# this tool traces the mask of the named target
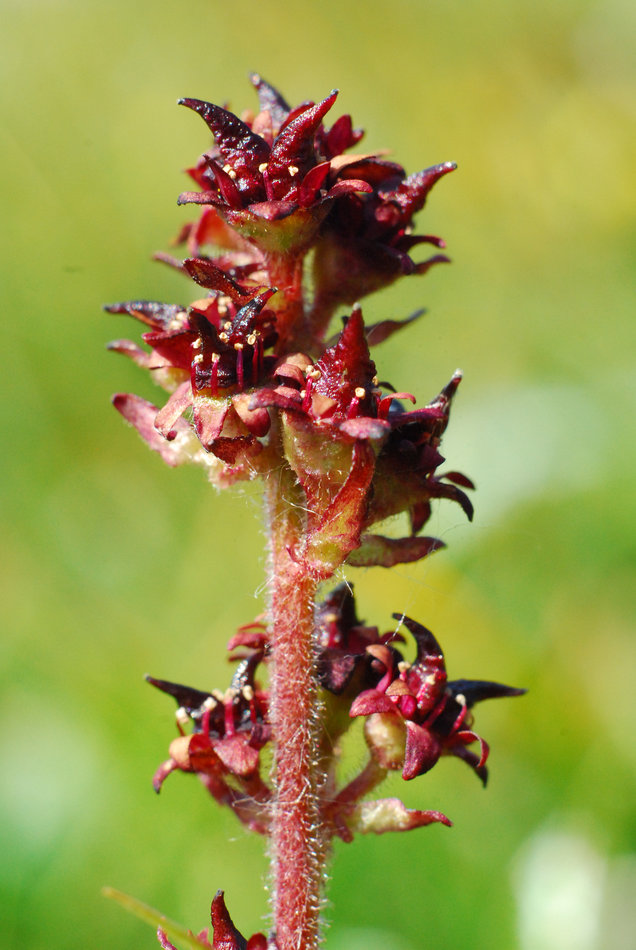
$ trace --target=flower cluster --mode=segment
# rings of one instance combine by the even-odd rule
[[[200,190],[181,194],[179,202],[205,206],[201,219],[183,229],[180,237],[196,255],[209,242],[243,251],[242,265],[257,268],[269,254],[302,255],[312,245],[316,250],[315,277],[322,304],[352,303],[403,274],[422,273],[447,258],[441,254],[417,265],[407,253],[420,242],[443,247],[443,240],[432,235],[412,235],[413,215],[422,208],[435,182],[456,167],[450,161],[408,176],[400,165],[375,154],[343,154],[362,140],[363,132],[354,129],[350,115],[343,115],[327,130],[322,122],[334,105],[338,94],[335,90],[319,103],[305,102],[291,109],[279,92],[255,73],[251,78],[258,93],[260,112],[239,117],[216,105],[196,99],[182,99],[179,103],[199,113],[214,136],[214,144],[188,172]]]
[[[354,831],[380,833],[417,827],[436,821],[450,822],[438,812],[408,810],[399,800],[360,801],[391,770],[399,769],[406,781],[428,772],[443,755],[454,755],[466,761],[485,784],[488,745],[472,728],[472,707],[484,699],[522,695],[523,690],[484,680],[447,680],[443,651],[430,631],[404,615],[392,615],[408,629],[417,644],[414,663],[407,662],[398,646],[405,639],[395,630],[384,633],[358,619],[351,585],[339,584],[316,609],[316,670],[325,695],[324,738],[334,762],[338,755],[338,740],[356,717],[365,716],[365,735],[372,760],[358,777],[341,789],[330,787],[322,806],[325,821],[343,840],[351,840]],[[257,669],[272,656],[266,626],[259,621],[241,628],[227,646],[238,665],[228,689],[207,692],[147,676],[149,683],[176,699],[179,736],[170,743],[169,759],[159,767],[152,782],[157,792],[172,771],[195,773],[218,803],[229,806],[241,821],[253,830],[268,834],[272,791],[262,774],[261,749],[272,740],[268,691],[257,684]],[[478,743],[478,754],[467,747]]]
[[[353,442],[373,440],[372,452],[359,450],[366,460],[363,477],[369,483],[371,458],[385,441],[394,444],[383,455],[395,455],[397,468],[412,467],[408,452],[416,451],[419,478],[409,494],[410,504],[400,508],[395,499],[376,506],[379,520],[395,511],[422,505],[439,494],[454,497],[470,512],[464,495],[433,478],[439,454],[425,460],[421,445],[438,443],[443,426],[424,433],[424,412],[407,420],[391,392],[381,392],[366,341],[380,342],[409,322],[387,320],[365,330],[357,307],[335,345],[326,346],[320,342],[336,306],[355,301],[377,287],[381,272],[385,283],[399,274],[429,269],[412,263],[405,250],[424,240],[441,245],[439,238],[412,236],[412,215],[422,207],[434,182],[453,167],[450,162],[409,177],[400,166],[377,155],[343,155],[363,137],[344,115],[327,130],[322,121],[337,99],[335,91],[318,104],[308,102],[291,109],[273,87],[254,74],[261,111],[242,119],[211,103],[190,99],[180,101],[202,116],[214,136],[214,144],[189,172],[201,190],[182,194],[180,200],[205,207],[201,219],[181,230],[192,256],[174,264],[208,294],[187,306],[140,300],[107,306],[108,312],[129,314],[149,327],[142,337],[149,351],[126,339],[110,345],[146,369],[171,395],[161,409],[135,395],[117,394],[113,404],[168,464],[201,463],[217,486],[265,475],[274,463],[267,449],[272,413],[282,409],[292,452],[301,466],[329,428],[341,471],[350,471]],[[314,302],[298,312],[299,266],[310,248],[314,250]],[[333,251],[336,242],[360,259],[348,261],[344,280],[342,253]],[[210,243],[222,251],[212,259],[201,252]],[[357,237],[354,242],[350,232],[355,220]],[[328,473],[315,472],[314,483]]]

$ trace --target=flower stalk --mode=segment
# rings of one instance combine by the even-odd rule
[[[156,792],[174,771],[196,774],[211,797],[253,831],[270,838],[273,930],[244,939],[233,923],[220,890],[211,905],[212,944],[206,930],[191,940],[212,950],[318,950],[326,865],[334,836],[349,843],[359,834],[397,832],[451,822],[442,812],[407,808],[398,798],[368,800],[391,769],[408,781],[425,774],[446,755],[463,759],[485,784],[489,746],[473,728],[473,705],[485,699],[518,695],[524,691],[485,680],[448,680],[444,653],[433,634],[414,619],[394,614],[415,642],[414,660],[405,659],[403,634],[393,629],[385,633],[358,618],[351,582],[328,586],[336,572],[414,562],[445,547],[439,539],[421,534],[438,499],[452,500],[472,519],[471,480],[457,471],[445,471],[441,445],[461,376],[458,370],[428,405],[412,408],[415,397],[381,381],[370,349],[411,324],[416,316],[365,326],[360,299],[403,276],[422,275],[449,258],[439,253],[417,263],[410,254],[419,245],[445,246],[440,237],[414,234],[414,215],[421,211],[433,186],[456,166],[450,161],[411,175],[379,154],[349,152],[363,138],[347,114],[326,125],[338,93],[291,108],[278,91],[254,74],[260,111],[239,116],[198,98],[179,101],[205,120],[214,142],[188,172],[198,189],[182,193],[178,202],[200,210],[177,238],[188,254],[183,260],[157,255],[196,284],[196,299],[189,305],[136,300],[110,305],[107,311],[131,316],[145,324],[144,347],[125,339],[110,345],[148,371],[169,396],[161,408],[129,393],[114,396],[114,406],[168,465],[199,464],[219,489],[258,478],[263,486],[268,553],[268,615],[240,628],[227,645],[236,669],[226,690],[194,688],[149,676],[149,683],[177,700],[177,735],[152,781]],[[340,788],[338,774],[342,738],[355,718],[362,717],[370,758],[359,774]],[[384,536],[381,524],[400,515],[408,524],[404,537]],[[274,751],[271,775],[260,756],[266,746]],[[159,925],[159,944],[171,950],[169,934]],[[342,307],[342,322],[329,326]]]
[[[318,943],[323,874],[320,858],[323,849],[316,753],[319,738],[319,726],[316,713],[318,686],[315,674],[314,614],[317,580],[293,558],[291,552],[301,547],[304,534],[305,515],[302,499],[290,468],[283,462],[278,473],[266,483],[266,508],[270,553],[270,631],[273,660],[271,668],[271,725],[276,738],[274,772],[276,795],[274,802],[271,848],[273,860],[274,924],[279,949],[314,948]]]

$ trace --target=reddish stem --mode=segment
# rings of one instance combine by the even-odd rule
[[[276,326],[278,334],[277,350],[281,355],[296,351],[311,353],[315,344],[315,336],[310,325],[305,318],[302,283],[304,255],[270,254],[267,259],[267,266],[270,285],[278,287],[278,292],[272,300],[272,306],[276,313]]]
[[[278,950],[315,950],[319,942],[319,914],[322,889],[324,848],[319,818],[319,780],[317,764],[318,734],[317,709],[317,685],[314,672],[314,606],[317,582],[304,565],[294,560],[293,552],[300,549],[304,532],[304,514],[302,494],[290,469],[282,461],[281,468],[266,480],[266,500],[270,537],[270,620],[273,651],[271,716],[276,744],[274,774],[276,785],[272,831],[275,930]]]

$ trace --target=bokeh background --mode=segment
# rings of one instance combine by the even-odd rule
[[[634,740],[634,332],[633,328],[635,8],[628,0],[478,0],[468,3],[245,0],[241,3],[1,0],[1,87],[3,486],[2,501],[1,888],[0,945],[25,950],[154,947],[153,932],[99,895],[103,883],[130,892],[195,929],[205,926],[211,893],[222,886],[235,919],[245,934],[264,927],[266,864],[261,843],[212,806],[194,778],[174,776],[157,799],[149,781],[174,732],[173,703],[142,683],[144,671],[205,688],[226,683],[223,643],[263,608],[263,539],[257,486],[218,496],[198,470],[167,470],[108,405],[116,389],[154,395],[143,373],[103,347],[136,327],[99,311],[102,302],[142,297],[187,301],[183,278],[149,259],[154,249],[164,249],[191,212],[174,206],[185,168],[209,143],[203,122],[174,104],[184,94],[244,108],[256,103],[246,72],[257,68],[294,102],[342,89],[338,107],[367,129],[366,148],[389,147],[409,171],[452,158],[460,169],[435,187],[418,229],[444,235],[454,262],[366,301],[366,318],[401,317],[424,305],[429,316],[374,352],[383,377],[427,400],[459,365],[466,372],[445,445],[450,464],[475,478],[477,515],[471,527],[457,510],[439,510],[432,527],[450,546],[426,563],[392,570],[351,571],[362,616],[388,630],[391,612],[402,609],[434,628],[446,651],[450,676],[496,679],[530,688],[527,697],[480,706],[476,725],[492,746],[490,786],[485,793],[463,763],[450,759],[402,790],[409,805],[444,810],[456,824],[338,846],[329,891],[329,950],[418,950],[432,946],[493,950],[634,950],[636,744]],[[353,744],[351,773],[363,755]]]

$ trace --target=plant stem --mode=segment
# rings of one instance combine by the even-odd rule
[[[281,467],[266,480],[266,507],[268,519],[270,562],[270,618],[273,659],[271,678],[272,703],[271,716],[276,745],[274,771],[276,790],[272,828],[272,842],[275,932],[278,950],[316,950],[319,940],[319,917],[323,875],[322,858],[324,852],[319,817],[319,798],[320,784],[317,765],[318,736],[317,709],[317,687],[314,669],[314,609],[317,581],[303,564],[294,560],[293,552],[301,552],[304,532],[304,498],[293,473],[281,458]]]

